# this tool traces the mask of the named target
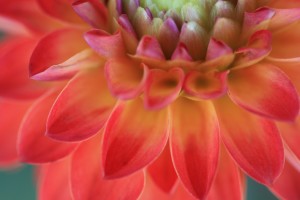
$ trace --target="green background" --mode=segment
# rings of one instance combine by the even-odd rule
[[[26,166],[14,170],[4,171],[0,171],[0,200],[36,200],[36,194],[34,178],[34,172],[31,166]],[[252,180],[248,179],[247,200],[277,200],[265,187],[257,183]]]

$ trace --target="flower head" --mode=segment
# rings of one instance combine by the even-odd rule
[[[295,186],[300,181],[299,166],[300,151],[297,145],[300,124],[299,113],[299,38],[300,3],[294,0],[287,3],[283,1],[229,0],[224,1],[212,0],[171,1],[145,0],[85,0],[67,1],[30,0],[23,2],[0,0],[0,26],[7,33],[0,47],[0,83],[1,106],[8,114],[0,114],[2,145],[0,155],[0,162],[7,165],[19,161],[42,165],[39,174],[39,199],[46,199],[195,199],[243,199],[245,174],[266,185],[278,196],[289,199],[298,199],[300,194]]]

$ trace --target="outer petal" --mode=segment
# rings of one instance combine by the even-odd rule
[[[110,94],[107,88],[103,74],[103,70],[96,69],[88,71],[84,71],[80,73],[71,80],[58,97],[53,106],[50,112],[47,123],[47,131],[46,135],[56,140],[69,141],[79,141],[87,138],[95,134],[100,130],[107,120],[116,101]]]
[[[87,200],[85,199],[94,200],[108,200],[131,199],[137,199],[142,191],[144,186],[144,175],[142,171],[126,177],[113,180],[105,180],[103,177],[103,169],[101,165],[101,161],[100,157],[101,153],[101,135],[97,135],[97,136],[90,140],[86,142],[82,143],[73,155],[71,169],[71,173],[72,189],[74,197],[74,200]]]
[[[68,157],[61,161],[43,165],[41,167],[39,170],[38,189],[38,199],[43,200],[73,200],[72,193],[71,194],[70,175],[69,177],[70,169],[70,158]]]
[[[69,78],[82,68],[85,68],[92,64],[93,67],[93,62],[91,62],[91,52],[86,52],[78,54],[88,47],[82,37],[82,31],[75,29],[68,28],[70,29],[61,29],[53,32],[47,35],[43,38],[40,41],[32,54],[30,62],[30,74],[33,79],[44,80],[52,80],[65,78]],[[59,71],[53,75],[53,70]],[[69,73],[65,73],[66,69]],[[77,66],[79,62],[81,65]]]
[[[54,141],[44,135],[46,127],[45,127],[48,114],[51,107],[58,93],[53,92],[44,96],[31,107],[28,111],[21,125],[19,133],[18,142],[18,152],[21,160],[32,163],[39,163],[50,162],[55,161],[64,157],[71,153],[77,147],[77,143],[63,143]]]
[[[162,151],[167,142],[169,130],[169,122],[167,110],[154,111],[146,110],[145,109],[141,100],[137,99],[126,103],[120,103],[113,112],[107,124],[104,135],[103,144],[103,151],[102,153],[105,177],[110,178],[118,178],[132,173],[145,166],[155,159]]]
[[[152,179],[155,184],[163,191],[167,193],[172,193],[176,188],[177,184],[177,175],[174,169],[170,153],[170,150],[167,144],[167,146],[157,160],[154,161],[148,168],[148,172]]]
[[[229,94],[232,100],[244,108],[250,111],[261,115],[280,120],[294,120],[298,113],[299,109],[299,104],[298,95],[294,87],[287,76],[279,69],[273,65],[264,63],[262,64],[257,64],[244,69],[233,71],[228,75],[228,84]]]
[[[288,200],[296,200],[300,199],[300,193],[299,189],[300,181],[300,172],[295,169],[289,162],[285,162],[285,166],[283,171],[282,173],[275,183],[270,188],[273,193],[280,198]]]
[[[3,97],[15,98],[28,99],[32,99],[37,97],[41,95],[46,89],[45,84],[38,83],[29,79],[28,76],[28,67],[30,56],[35,45],[36,45],[36,41],[34,40],[22,38],[13,38],[5,43],[2,43],[0,47],[0,95]],[[17,59],[15,58],[17,54]]]
[[[172,124],[172,133],[170,141],[172,157],[177,173],[186,189],[196,197],[200,199],[204,199],[208,193],[214,177],[217,165],[219,149],[219,129],[216,115],[213,107],[211,103],[206,101],[198,101],[200,102],[192,101],[184,98],[180,98],[171,106],[173,119]]]
[[[8,100],[0,99],[0,139],[1,137],[0,144],[0,167],[4,166],[5,167],[9,165],[14,164],[18,161],[17,149],[16,148],[17,135],[20,124],[24,116],[24,115],[31,103],[32,102],[14,102],[10,100]]]
[[[225,200],[243,200],[244,198],[245,186],[245,178],[244,176],[233,161],[232,159],[226,151],[225,147],[222,144],[220,160],[219,161],[217,173],[208,196],[208,200],[216,200],[220,199]]]
[[[226,96],[225,98],[215,101],[215,105],[220,123],[221,132],[223,141],[233,158],[240,166],[244,170],[252,177],[258,181],[265,184],[271,184],[279,175],[283,167],[284,159],[284,153],[283,146],[280,135],[274,123],[269,120],[259,117],[247,112],[233,104]]]
[[[173,101],[178,97],[181,90],[184,78],[184,73],[182,69],[180,68],[173,68],[167,72],[163,70],[158,69],[154,69],[150,70],[145,84],[144,98],[144,102],[145,106],[146,107],[150,109],[160,109],[169,104]]]

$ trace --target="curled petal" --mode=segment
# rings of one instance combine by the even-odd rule
[[[106,178],[117,178],[128,175],[144,167],[156,158],[161,153],[167,142],[169,130],[169,122],[167,110],[153,111],[145,110],[142,101],[139,99],[138,99],[124,103],[120,103],[112,113],[108,122],[104,133],[102,157],[104,168],[104,173]]]
[[[217,112],[220,124],[220,129],[223,141],[226,147],[233,158],[246,173],[261,183],[270,185],[280,174],[282,170],[284,162],[284,153],[282,141],[278,130],[273,122],[264,118],[261,118],[245,111],[234,104],[229,98],[225,97],[226,98],[219,99],[214,102]]]
[[[71,168],[71,182],[74,200],[81,200],[85,199],[94,200],[109,200],[132,199],[137,199],[142,191],[144,186],[144,175],[142,171],[126,177],[113,180],[105,180],[103,177],[103,169],[101,165],[101,135],[97,135],[97,136],[87,141],[82,143],[79,147],[74,153],[72,157]]]
[[[180,60],[191,61],[193,60],[187,49],[186,45],[183,43],[179,43],[173,53],[171,59],[174,60]]]
[[[239,105],[248,110],[257,114],[279,120],[294,120],[298,114],[299,110],[299,104],[298,95],[296,90],[287,76],[280,69],[273,65],[264,63],[266,64],[257,64],[247,68],[233,71],[228,75],[228,86],[230,98]]]
[[[106,82],[103,75],[103,70],[95,69],[96,70],[85,71],[81,72],[70,81],[59,95],[50,112],[47,123],[47,136],[57,140],[66,141],[78,141],[83,140],[97,133],[105,123],[116,101],[110,94],[107,89]]]
[[[33,52],[30,61],[30,75],[33,79],[44,80],[48,80],[68,78],[73,75],[82,68],[88,67],[84,64],[93,64],[90,60],[91,53],[86,51],[83,53],[77,54],[88,48],[85,42],[82,38],[82,31],[80,30],[68,28],[69,29],[62,29],[52,32],[41,39],[36,47]],[[78,61],[82,63],[82,65],[78,65]],[[64,72],[62,76],[59,72]]]
[[[193,101],[183,98],[182,98],[173,103],[171,109],[173,118],[172,125],[172,132],[170,140],[171,152],[172,157],[176,171],[185,188],[198,199],[204,199],[207,195],[211,186],[216,170],[219,152],[219,129],[216,115],[212,104],[207,101]]]
[[[228,54],[230,54],[232,53],[232,49],[223,42],[221,41],[215,40],[217,39],[212,38],[209,43],[206,55],[206,60],[212,60]]]
[[[219,97],[223,95],[227,92],[227,79],[228,71],[222,72],[216,72],[212,71],[207,73],[204,73],[196,71],[192,71],[188,73],[184,82],[183,88],[187,94],[197,98],[204,99],[208,99],[215,98]]]
[[[184,73],[182,69],[178,68],[173,68],[167,72],[163,70],[158,69],[154,69],[150,70],[145,84],[144,99],[144,103],[147,108],[152,109],[159,109],[169,104],[177,98],[181,90],[184,78]]]
[[[112,59],[107,62],[105,66],[105,73],[109,88],[112,94],[117,97],[121,99],[131,99],[137,97],[142,91],[144,87],[148,73],[148,69],[144,64],[142,69],[137,62],[136,63],[131,60],[127,58]]]
[[[159,59],[164,60],[165,58],[162,50],[159,43],[155,37],[149,36],[144,36],[139,43],[136,53],[137,56],[154,58],[155,59]]]
[[[272,9],[274,10],[276,14],[275,15],[271,20],[270,27],[268,28],[272,31],[278,31],[293,23],[300,20],[300,8],[294,8],[292,9]]]
[[[56,91],[51,93],[46,94],[29,109],[22,123],[19,131],[18,144],[18,152],[21,160],[31,163],[39,163],[52,162],[62,158],[70,154],[77,147],[77,143],[64,143],[55,141],[45,136],[46,128],[45,126],[48,114],[53,103],[57,95]]]

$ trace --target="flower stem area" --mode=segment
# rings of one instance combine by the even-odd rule
[[[36,192],[34,180],[34,172],[32,166],[26,165],[26,166],[12,170],[4,170],[0,171],[0,199],[19,200],[22,198],[24,200],[32,200],[36,199]],[[259,184],[252,180],[253,179],[248,178],[247,182],[248,186],[247,191],[247,200],[277,200],[277,198],[272,195],[264,186]]]

